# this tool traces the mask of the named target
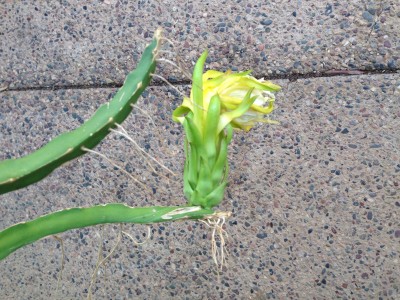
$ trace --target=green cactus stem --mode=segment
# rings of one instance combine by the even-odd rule
[[[124,204],[112,203],[111,204],[101,205],[85,208],[76,208],[66,209],[43,216],[31,221],[16,224],[0,232],[0,260],[5,258],[10,254],[20,248],[47,236],[63,232],[68,230],[101,224],[114,223],[125,223],[148,224],[162,222],[190,219],[203,219],[219,215],[211,209],[203,209],[198,206],[180,206],[163,207],[159,206],[147,207],[130,207]]]
[[[21,158],[4,160],[0,162],[0,194],[2,194],[25,187],[42,179],[48,175],[55,169],[64,163],[76,158],[86,153],[81,147],[85,147],[91,149],[107,136],[111,128],[124,121],[132,110],[132,106],[137,100],[143,91],[148,85],[151,79],[151,74],[155,72],[157,54],[160,43],[160,30],[157,30],[153,41],[147,46],[139,63],[136,69],[128,74],[123,85],[116,94],[111,101],[101,106],[90,119],[77,129],[60,135],[41,148],[34,152]]]

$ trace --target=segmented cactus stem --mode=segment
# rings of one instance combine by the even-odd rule
[[[132,106],[137,100],[143,91],[148,85],[155,70],[156,64],[156,60],[161,38],[160,30],[156,30],[154,39],[146,48],[140,61],[136,69],[128,74],[123,85],[116,94],[111,101],[101,106],[90,119],[77,129],[60,135],[41,148],[34,152],[21,158],[4,160],[0,162],[0,194],[2,194],[25,187],[38,181],[49,175],[52,171],[66,162],[76,158],[86,153],[82,148],[83,147],[91,149],[107,136],[111,128],[124,121],[132,110]]]
[[[114,223],[125,223],[148,224],[154,223],[190,219],[207,219],[219,214],[209,209],[203,209],[199,206],[185,206],[181,207],[177,206],[165,207],[158,206],[148,207],[130,207],[124,204],[112,203],[111,204],[101,205],[85,208],[76,208],[66,209],[43,216],[31,221],[16,224],[0,232],[0,260],[4,258],[21,247],[27,245],[47,236],[73,229],[101,224]]]

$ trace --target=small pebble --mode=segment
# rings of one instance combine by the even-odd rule
[[[341,132],[342,134],[346,134],[350,132],[349,131],[347,128],[344,128]]]
[[[384,43],[384,47],[389,48],[391,48],[391,43],[389,41],[385,41]]]
[[[268,19],[263,19],[265,20],[261,21],[261,24],[265,26],[268,26],[272,24],[274,22],[272,20]]]
[[[263,232],[264,233],[260,233],[255,236],[260,239],[265,239],[267,237],[267,233]]]
[[[377,144],[372,144],[371,143],[370,148],[374,149],[375,148],[381,148],[382,146],[383,145],[379,144],[375,143]]]
[[[366,11],[364,11],[362,15],[362,17],[366,20],[371,23],[374,21],[374,17],[370,12]]]
[[[333,9],[332,10],[332,5],[331,4],[327,4],[325,10],[325,15],[330,15],[331,14]]]
[[[397,68],[396,67],[396,62],[392,59],[390,60],[389,60],[387,64],[388,68],[393,69]]]

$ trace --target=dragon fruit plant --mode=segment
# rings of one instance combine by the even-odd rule
[[[184,192],[187,202],[181,206],[173,206],[131,207],[121,203],[112,203],[84,208],[68,208],[39,217],[33,220],[17,224],[0,231],[0,259],[4,259],[17,249],[47,236],[73,229],[108,223],[135,223],[146,224],[191,219],[209,222],[227,217],[229,213],[217,212],[212,209],[223,200],[227,183],[229,167],[228,158],[228,148],[235,129],[248,131],[258,122],[274,123],[265,116],[273,111],[275,96],[280,87],[268,81],[258,80],[250,75],[250,71],[238,73],[209,70],[203,73],[204,64],[207,56],[205,51],[198,60],[194,68],[192,86],[190,97],[184,97],[183,102],[172,114],[173,120],[182,124],[186,135],[185,139]],[[160,31],[156,31],[154,38],[145,50],[136,70],[128,74],[123,85],[115,95],[111,101],[101,106],[90,119],[77,129],[60,135],[38,150],[24,157],[5,160],[0,162],[0,194],[23,188],[42,179],[64,163],[89,152],[116,127],[126,119],[140,95],[148,85],[155,70],[161,39]]]

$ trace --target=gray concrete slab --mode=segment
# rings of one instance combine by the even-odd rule
[[[234,212],[227,225],[229,258],[218,282],[210,255],[210,231],[203,224],[188,222],[152,226],[152,239],[142,246],[136,246],[126,238],[109,261],[106,268],[101,270],[94,286],[95,299],[313,299],[330,299],[336,297],[343,299],[396,299],[400,293],[399,255],[400,227],[399,217],[400,143],[397,130],[400,124],[400,76],[391,75],[334,77],[299,80],[295,82],[281,81],[283,88],[277,99],[277,108],[273,116],[282,125],[261,125],[247,134],[237,133],[231,146],[231,164],[230,183],[225,200],[219,209]],[[148,90],[139,103],[152,117],[157,126],[139,110],[124,125],[138,143],[179,175],[175,178],[160,171],[156,177],[130,145],[115,136],[110,137],[97,149],[118,161],[149,186],[151,190],[142,190],[133,181],[114,170],[107,162],[94,156],[85,156],[59,169],[46,179],[25,189],[0,196],[0,228],[63,208],[119,201],[132,205],[167,205],[183,203],[181,176],[183,157],[181,128],[170,121],[169,114],[180,101],[173,89],[155,87]],[[65,246],[65,267],[57,296],[56,291],[61,261],[61,250],[56,239],[48,238],[21,249],[0,262],[0,299],[80,299],[85,297],[101,244],[104,256],[113,247],[118,234],[119,226],[105,226],[71,231],[60,235]],[[0,158],[27,153],[62,131],[74,128],[115,90],[109,89],[2,92],[0,111]],[[124,230],[141,239],[146,231],[145,226],[124,226]]]
[[[322,72],[336,70],[379,69],[399,69],[400,35],[398,28],[400,12],[396,1],[300,1],[141,1],[137,2],[110,0],[87,3],[72,1],[48,1],[3,1],[0,7],[1,22],[0,27],[1,40],[0,55],[0,86],[19,88],[36,86],[99,85],[122,82],[125,74],[134,67],[144,47],[157,27],[165,27],[165,35],[175,43],[174,53],[181,58],[183,68],[191,69],[193,63],[204,49],[210,50],[209,64],[211,68],[253,69],[258,76],[287,75],[298,73]],[[168,67],[162,74],[171,79],[183,79],[182,74]]]

